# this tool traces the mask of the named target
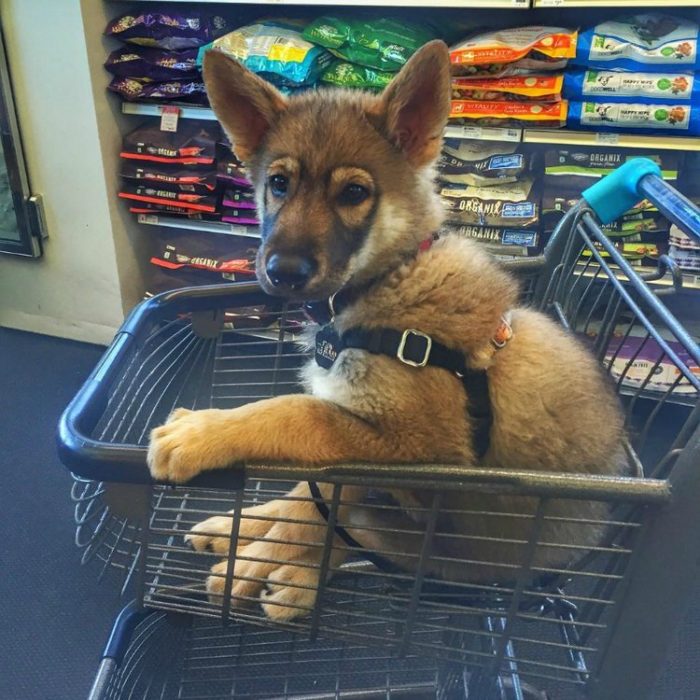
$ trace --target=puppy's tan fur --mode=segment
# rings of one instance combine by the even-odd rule
[[[608,474],[620,472],[622,423],[616,401],[592,357],[550,319],[536,312],[517,307],[517,288],[510,276],[471,243],[453,238],[439,241],[427,252],[415,255],[416,247],[440,224],[440,205],[432,186],[432,166],[439,153],[449,100],[449,64],[445,46],[435,41],[417,53],[381,97],[342,91],[316,92],[287,101],[271,87],[226,57],[210,52],[205,61],[205,75],[213,108],[231,137],[238,155],[248,161],[266,231],[258,258],[259,279],[265,290],[276,292],[263,271],[270,254],[281,251],[314,255],[319,269],[299,296],[322,299],[343,286],[377,281],[335,319],[339,332],[351,327],[416,328],[465,355],[473,367],[487,369],[494,420],[490,449],[480,464],[497,468]],[[205,469],[221,468],[234,461],[283,461],[301,463],[373,462],[475,463],[465,392],[460,379],[442,368],[410,368],[391,358],[347,349],[329,371],[310,361],[301,375],[308,394],[273,398],[232,410],[176,411],[166,425],[153,430],[148,460],[154,477],[183,483]],[[238,599],[260,599],[269,617],[291,618],[314,605],[320,550],[309,545],[324,540],[325,525],[302,482],[285,498],[249,509],[242,521],[232,594]],[[509,580],[509,569],[450,563],[450,559],[520,563],[520,546],[477,538],[524,539],[530,525],[509,517],[476,519],[452,510],[528,511],[534,505],[523,498],[452,491],[441,495],[447,531],[476,536],[477,540],[437,536],[429,572],[443,578],[466,581]],[[231,518],[216,517],[197,525],[189,537],[193,545],[227,554]],[[541,540],[593,545],[601,535],[598,527],[547,521]],[[389,536],[351,528],[352,535],[366,546],[414,554],[420,548],[420,536]],[[605,513],[593,503],[557,501],[551,502],[547,515],[596,519]],[[498,352],[489,344],[504,313],[512,309],[513,339]],[[370,509],[342,507],[338,517],[356,528],[377,524]],[[540,547],[535,565],[563,566],[571,559],[566,549]],[[354,208],[343,204],[338,194],[347,183],[364,185],[369,198]],[[433,495],[399,490],[392,497],[405,506],[428,504]],[[266,184],[270,176],[282,172],[290,183],[285,198],[272,196]],[[226,561],[214,567],[208,585],[212,594],[222,593]],[[415,530],[415,522],[397,511],[388,521],[398,528]],[[365,489],[346,485],[342,500],[361,503]],[[391,558],[409,569],[414,559],[397,554]],[[333,550],[331,566],[341,564],[344,552]],[[320,485],[328,499],[332,487]],[[303,526],[286,520],[309,521]]]

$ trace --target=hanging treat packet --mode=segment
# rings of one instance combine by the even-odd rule
[[[516,181],[532,171],[534,154],[524,152],[520,144],[458,139],[445,139],[443,146],[443,150],[437,165],[439,179],[447,183],[477,186],[488,186],[494,184],[508,184]]]
[[[565,73],[563,93],[567,99],[580,101],[585,100],[599,100],[607,102],[680,103],[700,104],[700,86],[694,75],[677,73],[635,73],[601,70],[576,70]]]
[[[209,105],[205,86],[201,79],[193,80],[175,80],[164,82],[152,82],[123,77],[115,77],[108,85],[109,90],[118,94],[124,99],[130,101],[147,101],[151,102],[172,101],[190,103],[204,106]]]
[[[173,8],[173,12],[149,11],[127,13],[109,22],[105,30],[105,35],[133,44],[171,50],[199,47],[210,42],[227,31],[229,27],[227,20],[218,14]]]
[[[236,59],[250,70],[276,85],[296,87],[315,84],[322,73],[332,60],[331,53],[303,38],[300,30],[304,27],[290,22],[265,21],[241,27],[221,37],[199,50],[198,61],[200,65],[207,50],[218,50]]]
[[[697,23],[688,19],[659,13],[644,13],[606,21],[580,34],[573,63],[591,68],[614,70],[657,72],[691,72],[700,69],[698,55],[698,40],[699,28]]]
[[[528,72],[562,70],[566,65],[568,60],[576,55],[577,31],[558,27],[526,26],[481,33],[466,39],[450,48],[450,56],[453,74],[457,76],[486,77],[497,77],[519,75]]]
[[[540,194],[531,176],[513,184],[484,187],[449,185],[442,188],[440,193],[446,214],[446,221],[451,223],[501,227],[523,227],[534,226],[539,222],[540,208]]]
[[[171,186],[175,185],[183,188],[187,187],[194,188],[189,191],[200,191],[204,193],[213,191],[217,184],[216,172],[213,168],[209,169],[192,169],[176,165],[172,166],[165,164],[156,164],[150,165],[131,160],[123,160],[120,169],[120,176],[127,179],[161,183]]]
[[[545,128],[559,128],[566,125],[567,117],[568,103],[564,100],[552,103],[456,100],[452,100],[449,117],[450,123],[488,127]]]
[[[150,203],[167,205],[177,208],[210,213],[216,211],[217,197],[212,194],[203,194],[184,192],[164,186],[155,186],[148,184],[136,183],[127,180],[122,183],[118,196],[124,199]]]
[[[496,78],[452,78],[452,98],[456,100],[539,102],[557,102],[561,100],[564,78],[562,74],[553,74],[549,75],[527,75]]]
[[[112,52],[108,57],[104,65],[105,69],[114,75],[120,77],[139,79],[143,81],[164,81],[184,79],[201,79],[200,72],[196,64],[197,49],[191,49],[180,51],[171,51],[147,47],[125,46]]]
[[[141,126],[124,136],[120,157],[133,160],[141,160],[167,164],[202,165],[213,165],[215,158],[215,147],[221,131],[216,122],[201,122],[194,120],[185,120],[180,123],[176,132],[161,131],[157,125]]]
[[[380,91],[385,88],[394,77],[393,73],[378,70],[336,59],[324,72],[321,77],[321,82],[327,84],[339,87],[345,87]]]
[[[436,37],[435,31],[430,27],[392,18],[354,19],[331,16],[322,16],[314,20],[304,29],[303,34],[305,39],[328,49],[339,58],[380,71],[397,72],[418,48]]]
[[[700,106],[679,103],[662,105],[658,104],[577,101],[571,101],[569,105],[568,126],[575,129],[586,129],[598,131],[640,131],[687,136],[694,136],[700,134]]]

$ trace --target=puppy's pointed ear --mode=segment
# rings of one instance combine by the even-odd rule
[[[384,91],[379,102],[378,109],[383,117],[384,129],[389,139],[405,152],[411,165],[419,167],[429,164],[439,156],[442,142],[442,133],[449,115],[451,92],[449,50],[444,42],[436,40],[426,44],[414,54]]]
[[[203,64],[203,75],[210,103],[215,114],[232,142],[234,151],[240,160],[248,161],[260,145],[274,120],[287,106],[285,98],[273,87],[233,59],[218,51],[212,50],[205,54]]]

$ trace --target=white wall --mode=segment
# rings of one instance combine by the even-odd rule
[[[119,281],[110,214],[110,203],[106,188],[79,0],[0,0],[0,9],[28,166],[33,191],[43,194],[49,237],[44,243],[44,258],[36,261],[0,255],[0,325],[93,342],[108,342],[123,318]]]

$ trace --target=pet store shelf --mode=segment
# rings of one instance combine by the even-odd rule
[[[254,4],[280,6],[291,5],[314,6],[327,6],[331,4],[338,6],[361,7],[384,7],[419,8],[423,7],[460,8],[497,8],[530,9],[530,0],[400,0],[337,0],[331,3],[327,0],[259,0]],[[190,5],[201,4],[210,4],[213,0],[169,0],[173,2],[185,2]],[[250,0],[216,0],[217,4],[250,4]],[[162,0],[133,0],[139,2],[158,2]]]
[[[556,145],[611,146],[629,148],[651,148],[665,150],[700,150],[700,138],[696,137],[669,136],[634,134],[610,132],[573,131],[565,129],[539,130],[526,129],[523,133],[523,142],[528,143],[551,144]]]
[[[630,134],[611,132],[572,131],[565,129],[534,130],[529,129],[479,127],[450,125],[445,128],[445,136],[454,138],[533,143],[558,145],[611,146],[629,148],[651,148],[665,150],[700,150],[700,137],[688,137]],[[149,116],[161,116],[163,105],[146,103],[122,102],[122,114]],[[210,108],[194,106],[178,105],[180,109],[180,118],[190,119],[216,120],[215,115]]]
[[[147,214],[139,214],[137,220],[139,224],[159,226],[188,230],[249,237],[259,239],[260,235],[258,227],[250,226],[237,225],[212,221],[193,220],[174,216],[166,216]]]
[[[466,139],[474,139],[492,141],[499,141],[518,142],[522,141],[523,133],[522,129],[512,128],[496,128],[448,125],[445,129],[444,133],[445,137]]]
[[[128,102],[122,102],[122,106],[121,110],[123,114],[149,116],[161,116],[164,105],[156,104]],[[185,119],[217,120],[214,114],[210,108],[194,106],[181,105],[177,105],[180,111],[179,117]]]
[[[682,272],[682,286],[684,290],[700,290],[700,273],[696,274],[689,272]],[[582,268],[575,273],[590,278],[594,277],[605,278],[599,272],[599,268],[597,264],[593,262],[580,263]],[[652,280],[647,283],[653,286],[668,287],[673,286],[673,282],[669,274],[657,280]],[[637,273],[642,276],[651,275],[657,272],[657,268],[650,266],[635,266],[634,268]],[[627,277],[620,273],[615,272],[619,280],[627,281]]]

